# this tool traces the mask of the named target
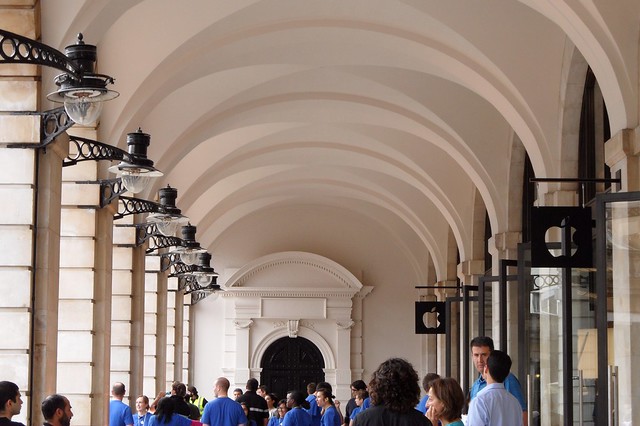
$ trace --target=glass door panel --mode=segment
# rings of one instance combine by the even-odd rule
[[[593,424],[595,388],[592,359],[588,359],[590,345],[588,340],[595,335],[596,328],[594,296],[593,292],[595,277],[593,271],[581,269],[557,268],[531,268],[529,244],[522,244],[519,256],[519,278],[521,287],[526,289],[520,302],[521,312],[526,312],[523,319],[525,335],[519,349],[521,358],[525,361],[519,372],[527,392],[530,426],[544,425]],[[586,364],[591,370],[581,373]]]
[[[600,424],[623,425],[640,424],[640,200],[616,201],[614,195],[624,196],[620,194],[612,194],[611,201],[605,201],[605,228],[606,235],[604,272],[606,293],[606,303],[601,307],[606,309],[606,321],[599,322],[598,339],[607,342],[599,345],[599,354],[606,359],[606,365],[599,365],[600,376],[607,381],[606,392],[606,424],[604,417]],[[626,193],[627,198],[638,198],[638,194]]]

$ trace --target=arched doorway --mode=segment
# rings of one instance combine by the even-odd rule
[[[275,341],[267,348],[261,361],[261,371],[260,383],[268,386],[270,392],[275,393],[279,399],[285,398],[288,391],[293,390],[306,391],[306,385],[311,382],[317,383],[325,380],[324,369],[324,360],[320,351],[310,340],[298,336],[297,338],[284,337]]]

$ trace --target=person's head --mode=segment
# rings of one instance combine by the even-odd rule
[[[116,398],[122,400],[125,394],[126,390],[125,386],[122,382],[117,382],[112,385],[112,387],[111,394]]]
[[[242,389],[238,388],[235,388],[233,392],[233,396],[235,400],[236,399],[243,395],[243,393]]]
[[[352,397],[356,397],[355,396],[356,391],[361,390],[366,390],[366,383],[362,380],[356,380],[350,385],[351,395]]]
[[[279,418],[283,418],[286,413],[288,410],[287,403],[287,399],[283,399],[279,401],[277,407],[277,414]]]
[[[183,383],[178,381],[174,381],[172,384],[171,393],[173,395],[175,395],[183,399],[186,395],[186,385]]]
[[[214,393],[216,397],[224,396],[228,396],[228,391],[230,387],[230,383],[229,380],[224,377],[219,377],[216,381],[214,387]]]
[[[173,398],[169,397],[161,398],[157,405],[156,410],[154,414],[157,418],[159,424],[164,424],[169,423],[176,410],[176,404]]]
[[[287,407],[290,409],[296,407],[304,407],[307,402],[304,394],[300,391],[290,391],[287,395]]]
[[[15,383],[8,381],[0,381],[0,414],[10,419],[11,417],[20,413],[23,402],[20,395],[19,387]]]
[[[372,405],[384,406],[391,411],[395,412],[404,413],[408,412],[416,406],[419,401],[420,389],[418,383],[418,375],[410,362],[400,358],[392,358],[382,362],[373,374],[368,387]]]
[[[328,390],[324,388],[317,390],[315,395],[316,397],[316,402],[318,406],[322,408],[326,408],[332,405],[333,405],[333,397],[332,393]]]
[[[474,365],[478,372],[482,374],[488,358],[490,353],[494,350],[494,345],[493,341],[490,337],[484,336],[477,336],[471,340],[470,347],[472,354],[473,365]]]
[[[248,380],[246,384],[246,390],[256,392],[259,386],[258,380],[254,378],[252,378]]]
[[[359,389],[361,390],[356,390],[354,394],[354,398],[356,406],[361,407],[365,399],[369,396],[367,391],[363,389]]]
[[[265,400],[267,403],[267,405],[270,410],[274,408],[276,408],[277,400],[276,396],[273,394],[268,394],[265,396]]]
[[[62,426],[69,426],[71,419],[73,416],[69,400],[65,397],[58,394],[47,396],[41,403],[41,409],[44,419],[49,423],[55,426],[61,425]]]
[[[315,394],[316,390],[316,384],[315,382],[311,382],[307,384],[307,393],[310,395]]]
[[[316,392],[322,389],[328,390],[329,393],[332,393],[332,386],[330,383],[326,382],[318,382],[316,386]]]
[[[268,387],[265,385],[260,385],[256,391],[258,395],[264,398],[267,396],[268,392]]]
[[[141,395],[137,397],[136,402],[136,409],[138,413],[146,412],[149,408],[149,399],[146,395]]]
[[[422,383],[423,389],[427,394],[431,386],[431,383],[440,377],[438,374],[434,373],[427,373],[424,377]]]
[[[499,383],[503,383],[509,374],[512,363],[510,356],[506,353],[498,350],[493,350],[490,355],[487,361],[487,365],[485,369],[485,376],[487,371],[491,377],[495,382]]]
[[[461,417],[463,407],[465,403],[465,398],[460,386],[456,380],[452,378],[438,378],[432,382],[429,391],[429,398],[427,402],[427,406],[430,410],[434,410],[435,415],[439,418],[449,422],[453,421]]]
[[[187,389],[187,394],[192,401],[197,399],[198,397],[198,391],[196,387],[194,386],[188,386]]]

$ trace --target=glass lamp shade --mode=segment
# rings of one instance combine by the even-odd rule
[[[154,222],[158,231],[165,236],[174,236],[177,230],[179,222],[171,219],[167,217],[165,217],[160,220]]]
[[[64,103],[65,111],[74,122],[81,125],[89,125],[94,123],[98,120],[103,108],[103,102],[94,100],[90,97],[86,96],[84,97],[66,97]]]
[[[206,273],[202,273],[200,274],[194,274],[196,278],[196,280],[199,285],[204,287],[209,285],[212,281],[214,275]]]
[[[180,252],[180,260],[184,263],[188,265],[194,265],[198,263],[198,254],[202,251],[197,251],[193,250],[195,251],[186,251]]]
[[[152,177],[147,173],[141,173],[141,169],[126,169],[128,170],[123,170],[120,176],[123,184],[127,190],[134,194],[142,191],[148,186],[152,179]],[[175,233],[175,227],[174,230]]]

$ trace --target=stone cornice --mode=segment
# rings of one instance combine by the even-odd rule
[[[226,288],[223,297],[255,297],[288,298],[304,297],[313,298],[346,298],[351,299],[358,293],[358,289],[343,289],[337,288],[333,289],[301,288],[254,288],[233,287]]]

